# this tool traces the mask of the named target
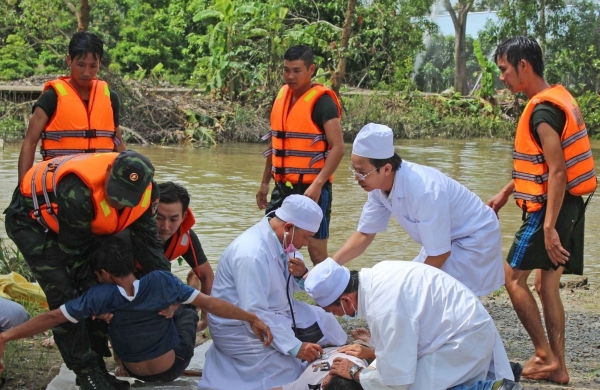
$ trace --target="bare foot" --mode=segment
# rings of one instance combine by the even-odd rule
[[[570,378],[566,370],[567,369],[560,369],[551,373],[547,380],[558,384],[564,385],[568,384]]]
[[[192,287],[196,289],[196,290],[200,290],[200,281],[198,277],[195,274],[193,270],[191,270],[188,272],[187,279],[187,284]]]
[[[534,355],[523,367],[522,377],[529,379],[538,380],[548,380],[552,374],[560,369],[560,365],[557,359],[553,358],[542,358],[538,356]]]
[[[370,334],[368,330],[364,328],[358,328],[350,331],[351,335],[355,340],[360,340],[366,343],[370,343]]]

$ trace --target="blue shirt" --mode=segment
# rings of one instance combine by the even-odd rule
[[[173,320],[160,316],[157,312],[175,303],[187,304],[192,302],[200,292],[184,284],[176,277],[170,273],[163,271],[154,271],[134,282],[134,296],[128,296],[123,288],[110,284],[101,284],[91,287],[88,291],[78,298],[68,302],[60,307],[64,315],[72,322],[77,322],[95,315],[110,313],[114,315],[109,325],[109,332],[115,352],[123,361],[135,363],[152,359],[161,356],[176,347],[180,342]]]

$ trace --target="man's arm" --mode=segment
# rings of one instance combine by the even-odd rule
[[[342,265],[355,258],[361,255],[371,243],[374,239],[377,233],[367,234],[357,231],[351,235],[342,247],[333,257],[334,260],[341,265]]]
[[[29,123],[21,149],[18,162],[18,178],[19,184],[25,174],[33,165],[37,144],[41,137],[42,132],[49,120],[48,116],[41,107],[37,106],[34,110],[32,117],[30,119]]]
[[[91,222],[94,217],[94,209],[90,191],[86,184],[77,176],[73,174],[69,174],[62,179],[57,186],[57,203],[59,212],[57,216],[60,229],[58,235],[58,240],[61,250],[70,255],[78,256],[84,254],[88,249],[94,240],[91,228]]]
[[[272,155],[268,155],[265,160],[265,166],[259,190],[256,195],[256,199],[258,208],[262,210],[268,206],[268,202],[267,197],[269,190],[269,184],[271,179],[272,159]],[[269,148],[271,148],[271,143],[269,143]]]
[[[16,340],[35,335],[46,331],[52,328],[68,321],[60,309],[56,309],[38,316],[18,326],[4,332],[0,334],[0,373],[2,373],[4,366],[1,361],[3,357],[6,343],[9,341]]]
[[[119,126],[118,125],[115,129],[115,135],[119,142],[117,145],[115,142],[115,146],[114,150],[117,152],[122,152],[126,150],[127,150],[126,146],[124,143],[122,136],[121,130]]]
[[[333,118],[323,124],[324,131],[330,148],[329,152],[323,167],[311,185],[307,189],[304,194],[317,202],[321,194],[321,190],[323,186],[328,180],[331,175],[336,171],[344,155],[344,148],[342,130],[340,120],[339,118]]]
[[[265,346],[269,346],[273,340],[273,336],[268,326],[255,315],[244,310],[226,301],[200,293],[192,302],[194,306],[198,307],[202,310],[219,317],[244,321],[249,323],[253,331],[264,345]]]
[[[537,127],[537,132],[539,136],[545,159],[549,169],[548,186],[548,196],[546,208],[546,212],[543,229],[544,229],[545,245],[549,256],[554,265],[565,264],[568,260],[569,252],[562,247],[559,236],[555,228],[556,221],[563,202],[564,196],[566,189],[567,175],[567,171],[559,135],[550,125],[544,122]]]
[[[425,261],[424,262],[424,263],[437,268],[441,269],[444,264],[449,257],[452,251],[448,251],[448,252],[435,256],[427,256]]]
[[[497,214],[503,206],[507,203],[508,199],[514,190],[514,180],[511,180],[500,192],[489,200],[486,204]]]

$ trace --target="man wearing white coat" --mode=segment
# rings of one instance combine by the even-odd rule
[[[517,390],[523,388],[514,379],[504,347],[492,319],[476,296],[462,284],[438,269],[414,262],[394,261],[383,261],[370,268],[352,272],[329,258],[311,270],[305,282],[306,292],[325,310],[339,316],[361,317],[365,319],[371,332],[371,344],[375,349],[376,359],[369,368],[361,368],[346,359],[335,359],[331,368],[333,374],[356,380],[367,390],[393,389],[400,390],[442,390],[446,389]]]
[[[385,231],[392,216],[422,248],[419,254],[414,260],[439,268],[457,279],[479,296],[486,295],[500,288],[504,283],[504,275],[500,228],[498,220],[493,210],[484,204],[479,197],[462,185],[435,169],[402,160],[394,150],[392,130],[387,126],[371,123],[361,129],[354,142],[351,158],[352,164],[350,168],[359,184],[368,194],[368,199],[363,208],[357,229],[333,257],[336,261],[342,265],[363,253],[378,232]]]
[[[243,322],[211,316],[207,319],[214,344],[208,349],[202,379],[199,384],[199,389],[224,390],[240,389],[249,390],[261,390],[273,388],[295,381],[303,372],[307,362],[317,359],[323,353],[322,344],[343,345],[348,337],[333,315],[318,307],[294,300],[292,294],[300,289],[301,278],[289,277],[302,275],[307,270],[303,264],[298,275],[292,268],[298,265],[298,261],[290,262],[289,258],[308,241],[318,229],[322,218],[321,208],[311,199],[302,195],[290,195],[270,219],[269,215],[242,234],[229,245],[222,255],[218,265],[212,289],[212,296],[225,300],[258,316],[271,328],[273,339],[271,346],[265,347],[260,343]]]

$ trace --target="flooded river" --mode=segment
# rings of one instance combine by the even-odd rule
[[[264,214],[256,207],[255,194],[258,189],[265,162],[261,155],[266,146],[255,144],[224,144],[208,149],[183,149],[175,147],[144,147],[132,145],[134,149],[149,157],[156,168],[156,178],[158,182],[170,180],[184,185],[191,194],[191,206],[196,218],[195,230],[198,234],[205,252],[212,266],[216,267],[221,253],[234,238],[261,218]],[[512,142],[482,139],[474,140],[435,140],[400,141],[396,145],[396,150],[404,159],[434,167],[457,180],[486,201],[504,186],[510,180]],[[344,158],[336,173],[333,188],[333,206],[329,246],[330,254],[334,253],[355,229],[367,194],[356,183],[349,170],[351,145],[347,144]],[[387,232],[378,234],[374,242],[362,256],[349,263],[350,268],[359,269],[382,260],[411,260],[421,249],[392,219]],[[596,282],[600,282],[600,199],[596,198],[589,204],[586,219],[585,274]],[[7,145],[0,153],[0,209],[5,210],[17,182],[17,162],[20,145]],[[521,212],[511,199],[499,214],[503,236],[503,246],[505,256],[511,244],[515,232],[521,224]],[[600,166],[600,142],[596,141],[592,144],[597,167]],[[183,278],[187,271],[174,263],[174,271]],[[0,227],[0,236],[6,238],[3,222]]]

